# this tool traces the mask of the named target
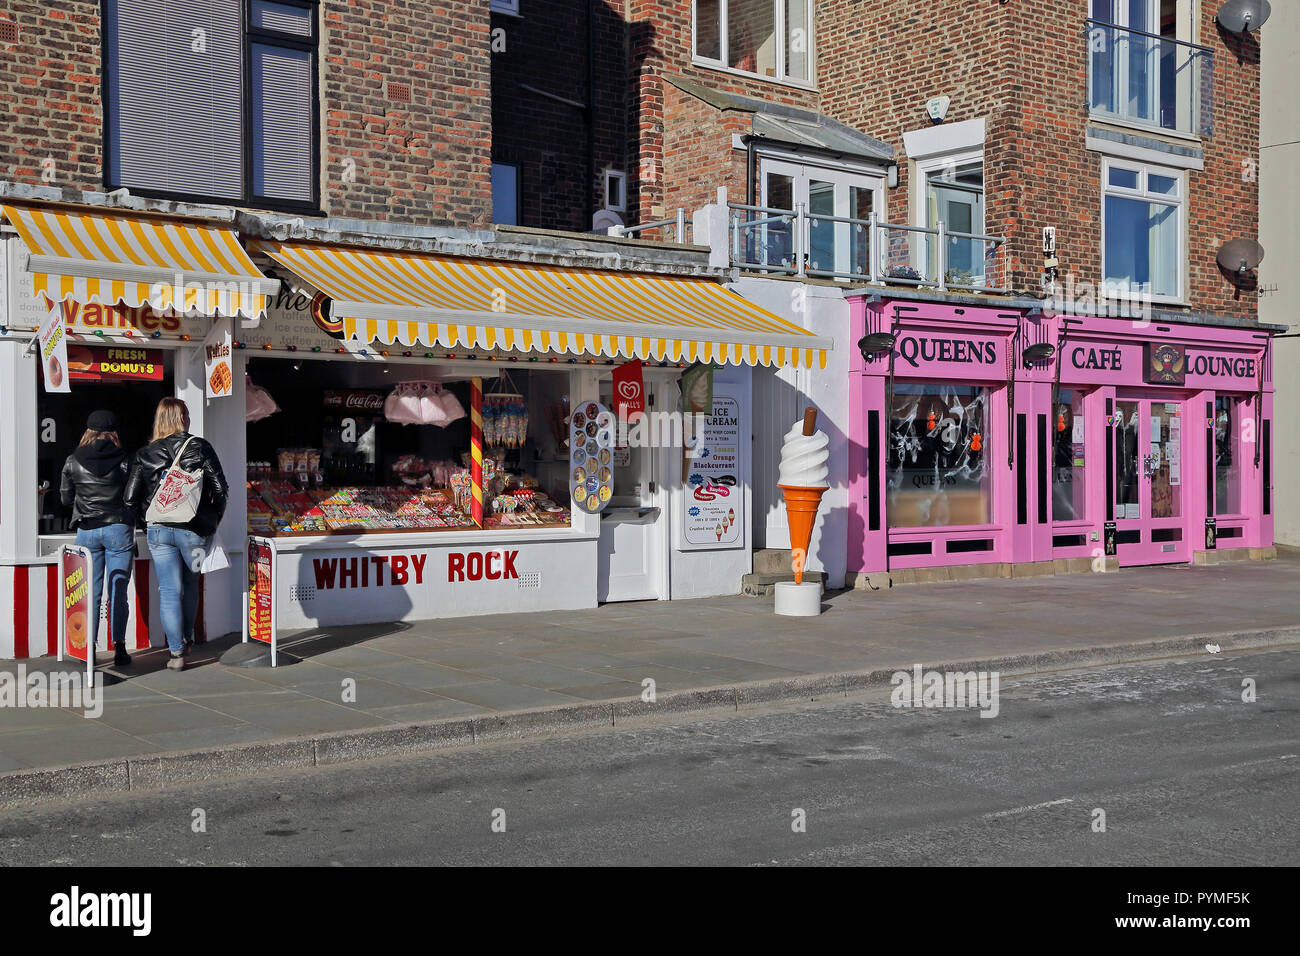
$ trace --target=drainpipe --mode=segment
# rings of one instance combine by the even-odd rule
[[[756,206],[756,148],[753,136],[744,136],[747,152],[747,179],[746,204],[750,206]]]

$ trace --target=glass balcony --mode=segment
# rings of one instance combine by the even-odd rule
[[[1213,83],[1213,55],[1209,48],[1088,18],[1086,34],[1088,53],[1088,103],[1091,116],[1203,137],[1212,133]]]

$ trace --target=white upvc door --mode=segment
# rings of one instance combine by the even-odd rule
[[[613,487],[610,502],[600,516],[600,536],[598,550],[598,602],[666,599],[667,516],[659,472],[661,449],[653,447],[615,448],[612,465]],[[612,384],[607,380],[600,385],[600,401],[612,409]],[[648,411],[653,410],[653,387],[646,381]]]
[[[810,216],[824,216],[867,220],[874,210],[883,221],[884,183],[883,177],[763,157],[761,164],[761,206],[795,210],[802,203]],[[848,223],[810,219],[805,237],[808,253],[807,270],[811,272],[868,274],[867,231],[865,227]]]

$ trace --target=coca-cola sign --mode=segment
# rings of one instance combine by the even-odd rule
[[[324,403],[326,408],[342,408],[358,411],[378,411],[383,409],[385,398],[385,391],[347,390],[343,391],[325,391],[324,396]]]

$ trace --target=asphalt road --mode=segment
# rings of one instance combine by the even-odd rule
[[[797,706],[607,732],[379,761],[0,814],[0,863],[12,865],[544,864],[1029,864],[1300,864],[1294,829],[1300,785],[1300,651],[1288,650],[1082,671],[1002,683],[1000,716],[980,719],[976,710],[894,710],[885,696]],[[1242,702],[1244,677],[1256,681],[1256,702]],[[805,811],[806,832],[794,832],[795,810]],[[1105,832],[1094,832],[1097,809],[1105,811]],[[200,809],[206,832],[193,830]]]

